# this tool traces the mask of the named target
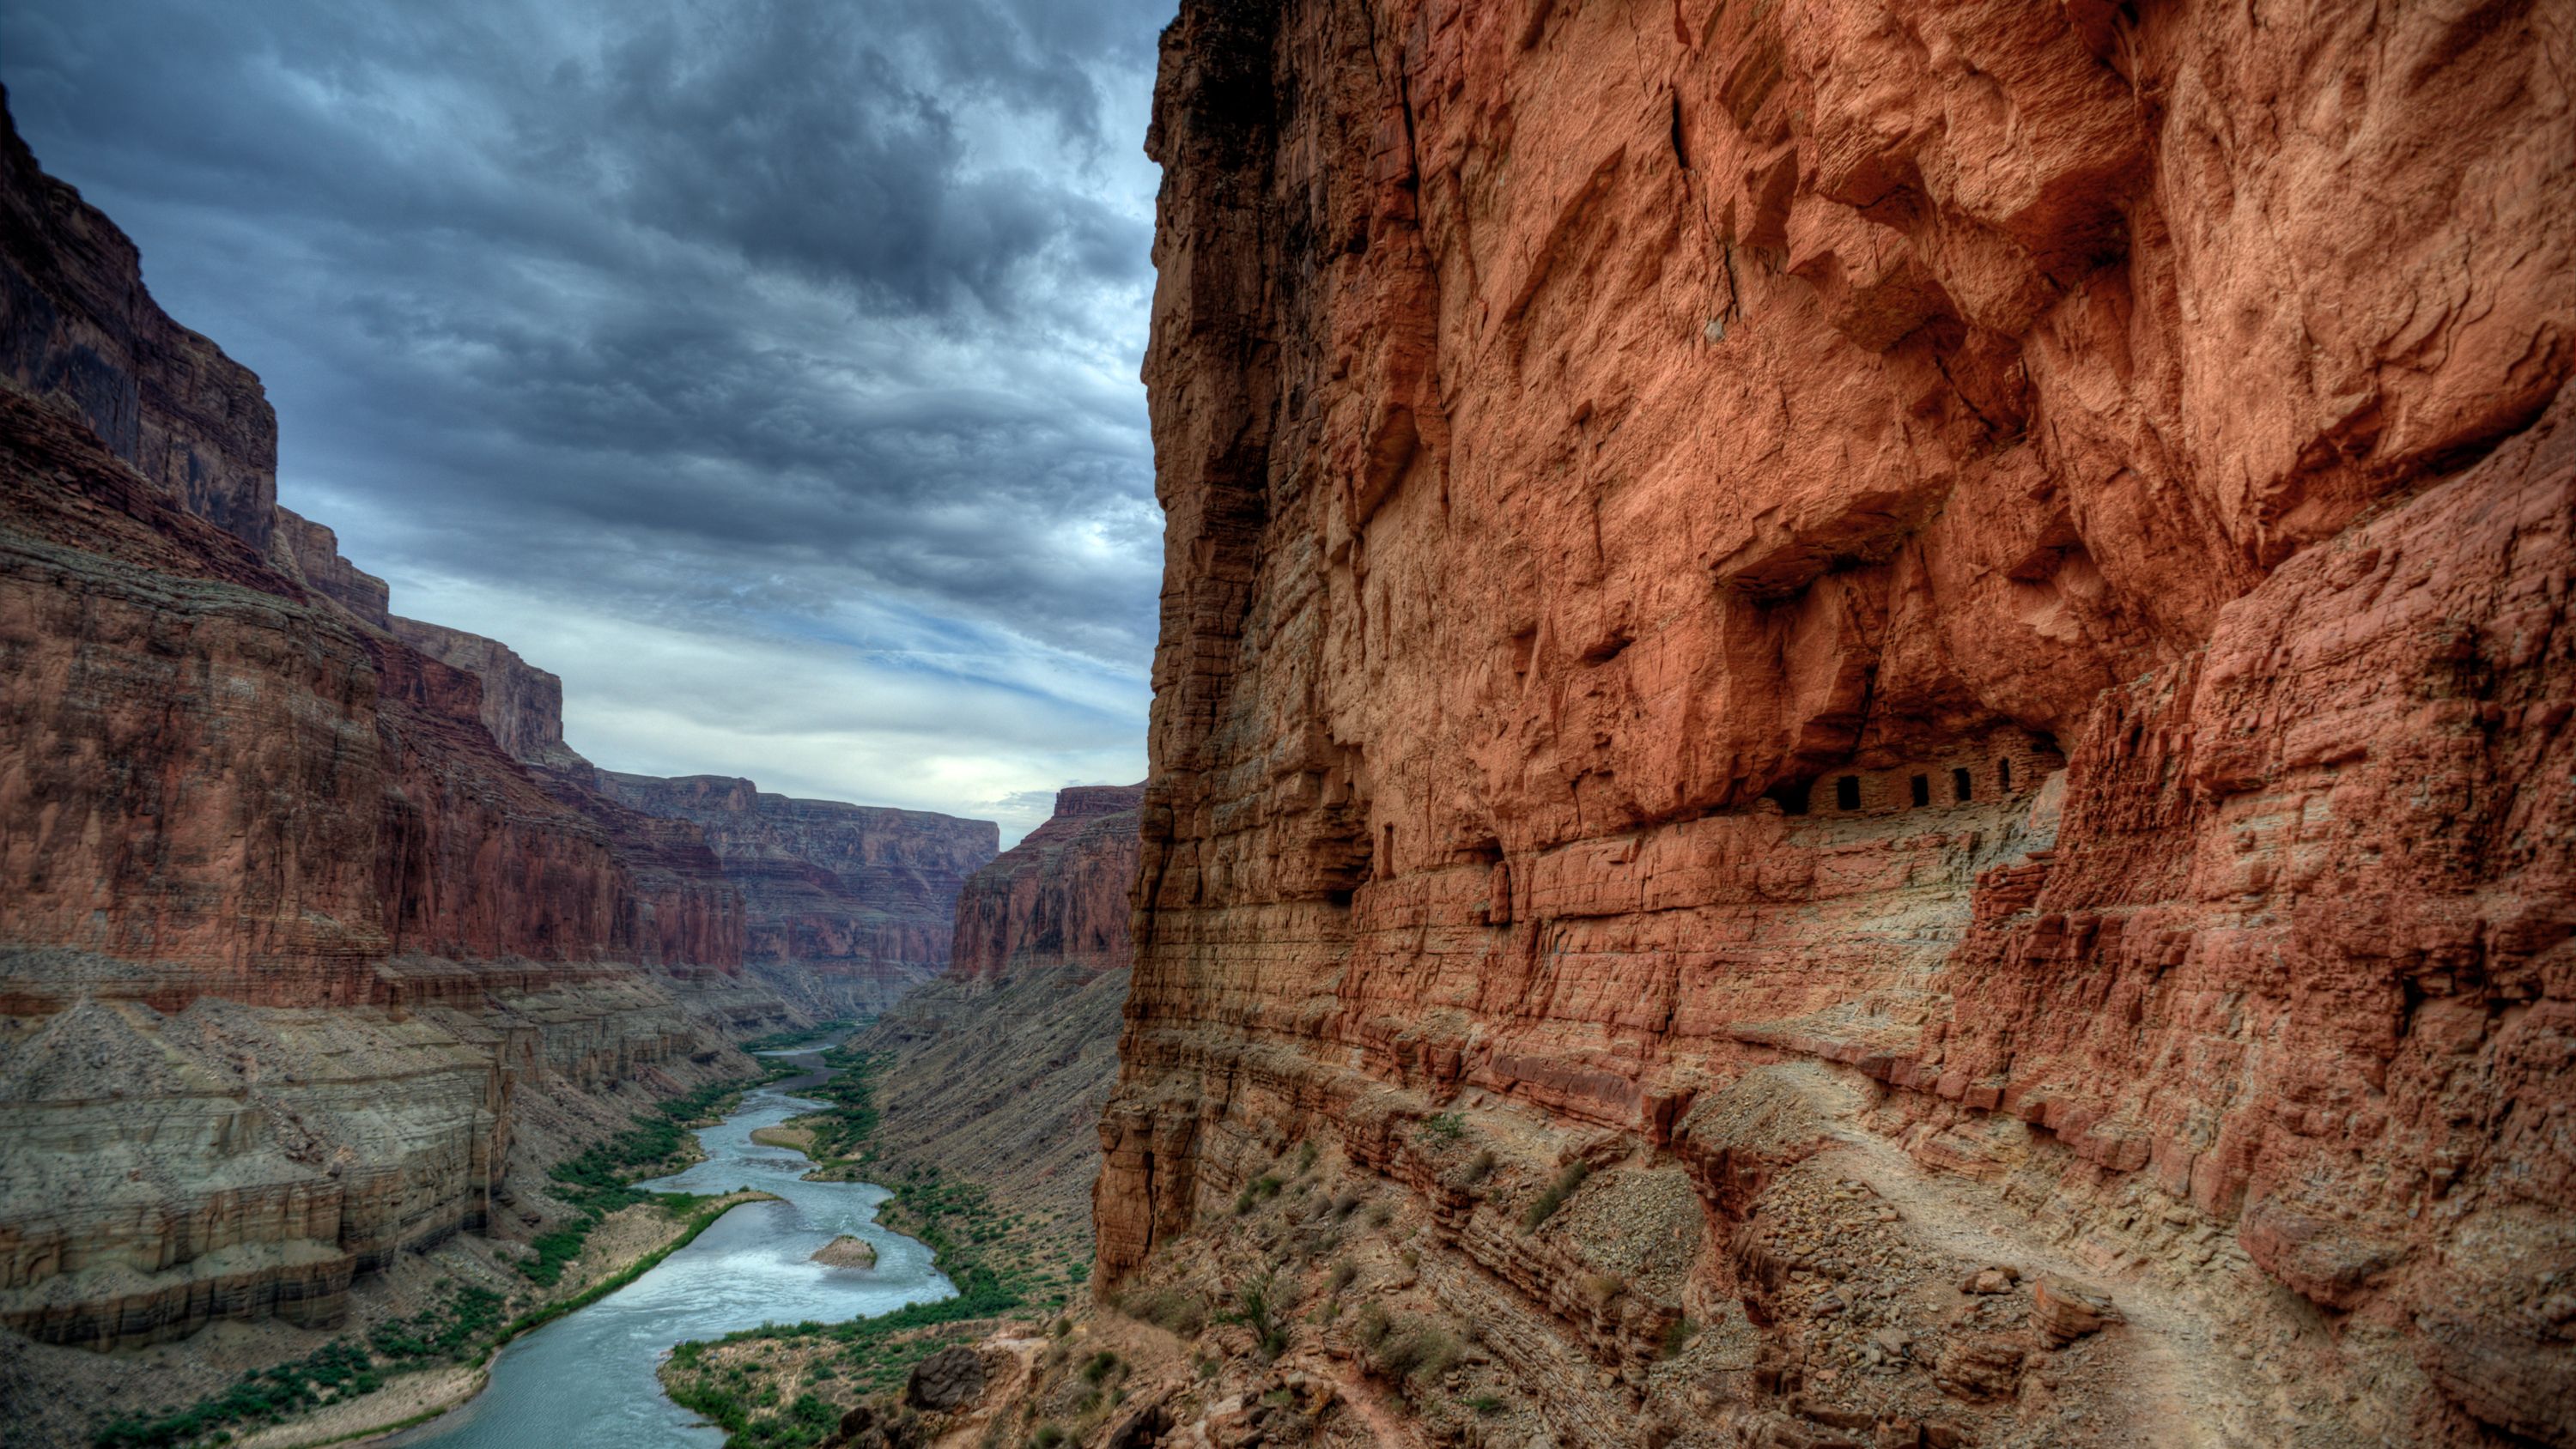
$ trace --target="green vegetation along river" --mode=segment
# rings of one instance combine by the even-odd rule
[[[841,1321],[949,1297],[954,1291],[926,1246],[872,1221],[887,1191],[873,1184],[806,1182],[809,1160],[792,1150],[752,1143],[751,1133],[824,1105],[793,1093],[821,1078],[810,1074],[751,1091],[734,1114],[697,1134],[707,1158],[682,1173],[636,1185],[645,1190],[717,1194],[748,1185],[782,1199],[739,1206],[631,1284],[510,1344],[493,1362],[489,1386],[468,1405],[389,1442],[409,1449],[716,1449],[725,1435],[665,1398],[655,1378],[656,1362],[672,1345],[774,1322]],[[809,1260],[815,1251],[845,1232],[867,1240],[879,1254],[873,1269],[829,1268]]]

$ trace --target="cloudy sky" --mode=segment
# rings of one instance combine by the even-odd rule
[[[640,772],[746,774],[772,790],[993,817],[1016,839],[1060,784],[1140,779],[1161,535],[1137,368],[1144,338],[1154,169],[1141,154],[1158,32],[1174,0],[454,0],[396,7],[301,0],[13,0],[0,10],[0,81],[37,157],[135,237],[156,299],[261,375],[280,414],[282,501],[340,531],[344,554],[391,581],[395,611],[498,637],[565,678],[569,740],[601,765]]]

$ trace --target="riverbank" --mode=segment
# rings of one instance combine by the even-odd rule
[[[269,1449],[304,1449],[389,1433],[426,1420],[471,1397],[481,1369],[502,1344],[628,1283],[692,1239],[729,1208],[768,1194],[649,1195],[629,1184],[682,1170],[703,1158],[694,1131],[719,1121],[748,1093],[780,1075],[773,1067],[759,1076],[707,1084],[635,1114],[626,1128],[551,1166],[541,1192],[569,1215],[525,1245],[468,1234],[398,1260],[353,1303],[349,1323],[328,1339],[274,1323],[219,1326],[191,1339],[192,1358],[235,1364],[233,1379],[160,1379],[148,1371],[127,1381],[203,1395],[152,1411],[127,1413],[54,1438],[100,1449],[176,1449],[214,1439],[257,1440]],[[22,1363],[26,1391],[44,1393],[44,1363]],[[259,1346],[297,1338],[314,1347],[279,1352]],[[52,1388],[76,1392],[79,1374]]]
[[[888,1191],[872,1184],[812,1182],[806,1175],[811,1160],[768,1143],[773,1128],[816,1109],[813,1078],[797,1074],[753,1094],[727,1121],[700,1134],[708,1160],[674,1177],[638,1184],[637,1189],[705,1191],[745,1183],[779,1199],[728,1215],[693,1244],[618,1291],[608,1292],[494,1360],[492,1383],[470,1407],[396,1441],[405,1449],[629,1449],[634,1446],[714,1445],[698,1409],[667,1397],[657,1376],[666,1346],[676,1341],[714,1339],[769,1323],[878,1321],[956,1297],[958,1287],[935,1267],[929,1245],[890,1231],[877,1220]],[[814,1254],[854,1239],[876,1255],[871,1268],[818,1265]],[[799,1397],[782,1385],[780,1403]]]
[[[1006,1209],[982,1183],[946,1174],[933,1162],[892,1162],[877,1155],[873,1139],[880,1125],[874,1083],[892,1054],[841,1050],[823,1058],[835,1073],[826,1083],[795,1090],[828,1106],[750,1134],[760,1144],[796,1150],[813,1164],[803,1181],[876,1183],[890,1194],[875,1214],[878,1225],[926,1244],[958,1292],[955,1297],[838,1323],[763,1324],[710,1340],[679,1343],[656,1371],[665,1395],[726,1431],[726,1449],[809,1449],[829,1435],[847,1411],[865,1400],[899,1391],[915,1364],[944,1347],[981,1341],[1014,1320],[1034,1325],[1055,1317],[1087,1283],[1090,1265],[1051,1213]]]
[[[324,1445],[351,1445],[369,1442],[434,1419],[475,1396],[488,1380],[488,1371],[481,1365],[452,1367],[399,1376],[376,1393],[327,1406],[297,1422],[274,1426],[233,1440],[234,1449],[317,1449]]]
[[[305,1414],[234,1439],[234,1449],[320,1449],[327,1445],[356,1446],[426,1424],[471,1401],[487,1385],[489,1360],[513,1340],[623,1288],[684,1247],[731,1209],[751,1202],[776,1201],[775,1194],[752,1191],[699,1200],[697,1206],[676,1214],[665,1200],[633,1205],[612,1215],[594,1236],[565,1278],[577,1286],[569,1293],[546,1301],[512,1319],[472,1363],[397,1375],[373,1391],[330,1401]]]

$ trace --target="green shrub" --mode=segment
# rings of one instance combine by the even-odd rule
[[[1357,1317],[1353,1330],[1354,1337],[1362,1346],[1373,1349],[1384,1343],[1392,1328],[1392,1322],[1386,1310],[1379,1304],[1373,1302],[1364,1305]]]
[[[246,1373],[236,1383],[188,1408],[154,1416],[119,1418],[98,1431],[92,1440],[98,1449],[161,1449],[229,1433],[232,1426],[275,1422],[305,1410],[376,1391],[389,1374],[454,1362],[476,1362],[501,1333],[504,1298],[489,1289],[467,1286],[420,1313],[374,1325],[364,1345],[338,1340],[296,1361]]]
[[[1564,1168],[1557,1177],[1529,1206],[1523,1215],[1522,1225],[1525,1232],[1534,1232],[1550,1218],[1580,1187],[1590,1174],[1590,1167],[1578,1160]]]
[[[799,1045],[817,1037],[844,1034],[858,1025],[854,1020],[834,1019],[803,1030],[790,1030],[774,1033],[739,1044],[739,1049],[747,1053],[778,1050]]]
[[[1417,1321],[1392,1330],[1376,1348],[1377,1360],[1390,1379],[1433,1381],[1453,1367],[1463,1355],[1464,1347],[1456,1335],[1443,1327],[1424,1321]]]
[[[1436,1115],[1424,1120],[1420,1126],[1424,1133],[1452,1142],[1459,1140],[1463,1134],[1465,1126],[1463,1116],[1455,1111]]]
[[[1259,1352],[1265,1361],[1274,1359],[1287,1348],[1288,1332],[1278,1316],[1281,1305],[1275,1302],[1275,1284],[1273,1275],[1264,1273],[1244,1284],[1236,1293],[1236,1309],[1222,1316],[1221,1321],[1243,1324],[1254,1332]]]
[[[1208,1315],[1206,1304],[1196,1296],[1171,1286],[1130,1292],[1121,1301],[1121,1310],[1136,1318],[1146,1321],[1184,1338],[1195,1337],[1207,1327]]]

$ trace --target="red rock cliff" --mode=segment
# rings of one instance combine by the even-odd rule
[[[865,1016],[881,1012],[909,988],[946,970],[960,888],[968,876],[995,858],[998,826],[929,812],[799,799],[759,791],[750,780],[716,776],[665,778],[596,771],[596,787],[630,809],[699,828],[744,899],[747,936],[745,958],[772,987],[832,1015]]]
[[[1732,1314],[1827,1364],[1854,1323],[1756,1250],[1779,1160],[1722,1134],[1760,1073],[1833,1084],[1843,1151],[1991,1201],[1975,1229],[2061,1231],[2130,1290],[2224,1316],[2294,1293],[2304,1307],[2228,1329],[2271,1345],[2239,1426],[2256,1443],[2307,1415],[2372,1440],[2576,1439],[2567,1284],[2576,1279],[2568,1066],[2576,1061],[2576,638],[2567,615],[2576,478],[2576,148],[2565,6],[2246,8],[1839,0],[1661,5],[1304,0],[1272,9],[1188,2],[1167,37],[1150,150],[1164,168],[1148,381],[1168,539],[1132,998],[1097,1210],[1104,1279],[1133,1275],[1311,1132],[1423,1198],[1475,1273],[1436,1280],[1534,1384],[1553,1340],[1610,1367],[1540,1391],[1560,1437],[1726,1402],[1744,1433],[1824,1434],[1878,1417],[1794,1368],[1697,1389],[1652,1376],[1655,1324]],[[1572,1260],[1489,1221],[1407,1125],[1451,1109],[1509,1142],[1686,1166],[1711,1232],[1683,1298],[1585,1308]]]
[[[1139,851],[1138,812],[1144,786],[1073,787],[1060,790],[1051,818],[966,881],[957,904],[952,975],[989,984],[1026,967],[1073,966],[1093,974],[1131,965],[1130,902]]]
[[[512,757],[534,766],[580,769],[588,765],[563,739],[561,678],[532,665],[503,643],[466,632],[407,618],[393,617],[387,622],[391,633],[419,652],[477,676],[484,684],[480,717],[496,742]]]
[[[141,286],[139,256],[132,242],[70,187],[43,174],[12,124],[0,140],[0,259],[8,281],[0,293],[0,369],[15,388],[88,422],[104,445],[148,481],[163,499],[265,549],[275,526],[275,415],[257,378],[200,335],[173,322]]]

